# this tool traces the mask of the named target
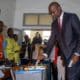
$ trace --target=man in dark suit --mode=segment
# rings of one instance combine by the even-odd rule
[[[63,61],[64,62],[65,62],[64,66],[66,67],[66,80],[79,80],[80,76],[80,62],[79,58],[80,54],[80,22],[76,14],[72,13],[69,13],[63,12],[61,7],[59,3],[55,2],[51,2],[53,3],[50,3],[49,8],[49,13],[52,17],[53,20],[51,30],[51,34],[50,38],[48,42],[47,49],[47,53],[49,57],[51,52],[51,51],[55,44],[55,41],[57,41],[59,49],[59,56],[61,56]]]

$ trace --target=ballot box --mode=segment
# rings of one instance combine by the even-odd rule
[[[15,74],[16,80],[45,80],[46,78],[46,68],[44,67],[37,66],[36,68],[34,67],[27,67],[29,68],[25,67],[23,70],[19,70],[15,71]]]

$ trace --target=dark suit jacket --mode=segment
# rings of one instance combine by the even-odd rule
[[[70,13],[64,13],[63,18],[62,28],[61,32],[59,32],[58,23],[58,22],[56,19],[52,24],[51,35],[49,41],[48,40],[47,51],[47,52],[49,56],[54,45],[56,40],[59,42],[59,45],[66,59],[70,59],[72,55],[76,52],[80,54],[80,22],[76,14]]]

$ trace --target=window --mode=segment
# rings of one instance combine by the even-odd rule
[[[31,25],[29,26],[38,25],[38,16],[35,14],[24,14],[23,25],[29,25],[27,26]]]
[[[42,14],[38,13],[33,14],[35,13],[25,13],[23,16],[23,26],[50,26],[52,21],[51,16],[49,14],[45,13],[40,13]]]
[[[41,25],[46,26],[44,25],[49,26],[50,26],[52,21],[51,16],[47,14],[40,14],[39,17],[39,25]]]

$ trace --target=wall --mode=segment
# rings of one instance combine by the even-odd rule
[[[38,26],[33,26],[35,27],[31,26],[33,27],[23,26],[23,14],[26,13],[48,13],[48,9],[47,9],[50,2],[55,1],[53,0],[0,0],[0,10],[1,8],[0,20],[3,20],[7,26],[12,27],[14,27],[18,29],[33,29],[37,28],[38,29],[43,28],[43,29],[47,28],[45,29],[50,29],[50,27],[42,26],[44,27]],[[62,4],[63,10],[72,12],[76,12],[80,17],[80,7],[79,9],[80,5],[80,0],[54,0],[60,2],[61,6]]]
[[[14,21],[14,27],[16,27],[20,29],[33,29],[38,28],[36,29],[42,28],[46,29],[49,28],[50,30],[50,27],[42,26],[44,27],[38,26],[33,26],[35,27],[31,26],[33,27],[28,26],[30,27],[26,26],[23,26],[23,14],[26,13],[46,13],[49,11],[47,9],[50,2],[55,1],[53,0],[16,0],[16,9]],[[79,9],[80,3],[79,5],[80,1],[80,0],[75,0],[77,1],[73,0],[54,0],[60,2],[61,6],[62,4],[63,10],[72,12],[76,12],[79,16],[80,14],[80,7]]]
[[[26,13],[47,13],[48,12],[47,8],[49,3],[54,0],[41,0],[43,1],[39,0],[17,0],[16,3],[16,10],[15,14],[14,27],[17,27],[22,29],[26,28],[29,29],[40,28],[40,26],[36,27],[37,26],[31,27],[30,26],[28,27],[23,26],[23,14]],[[44,25],[43,28],[45,27]]]
[[[4,21],[5,25],[7,25],[9,27],[13,27],[14,16],[15,10],[16,0],[0,0],[0,7],[1,11],[0,16],[0,20]]]

